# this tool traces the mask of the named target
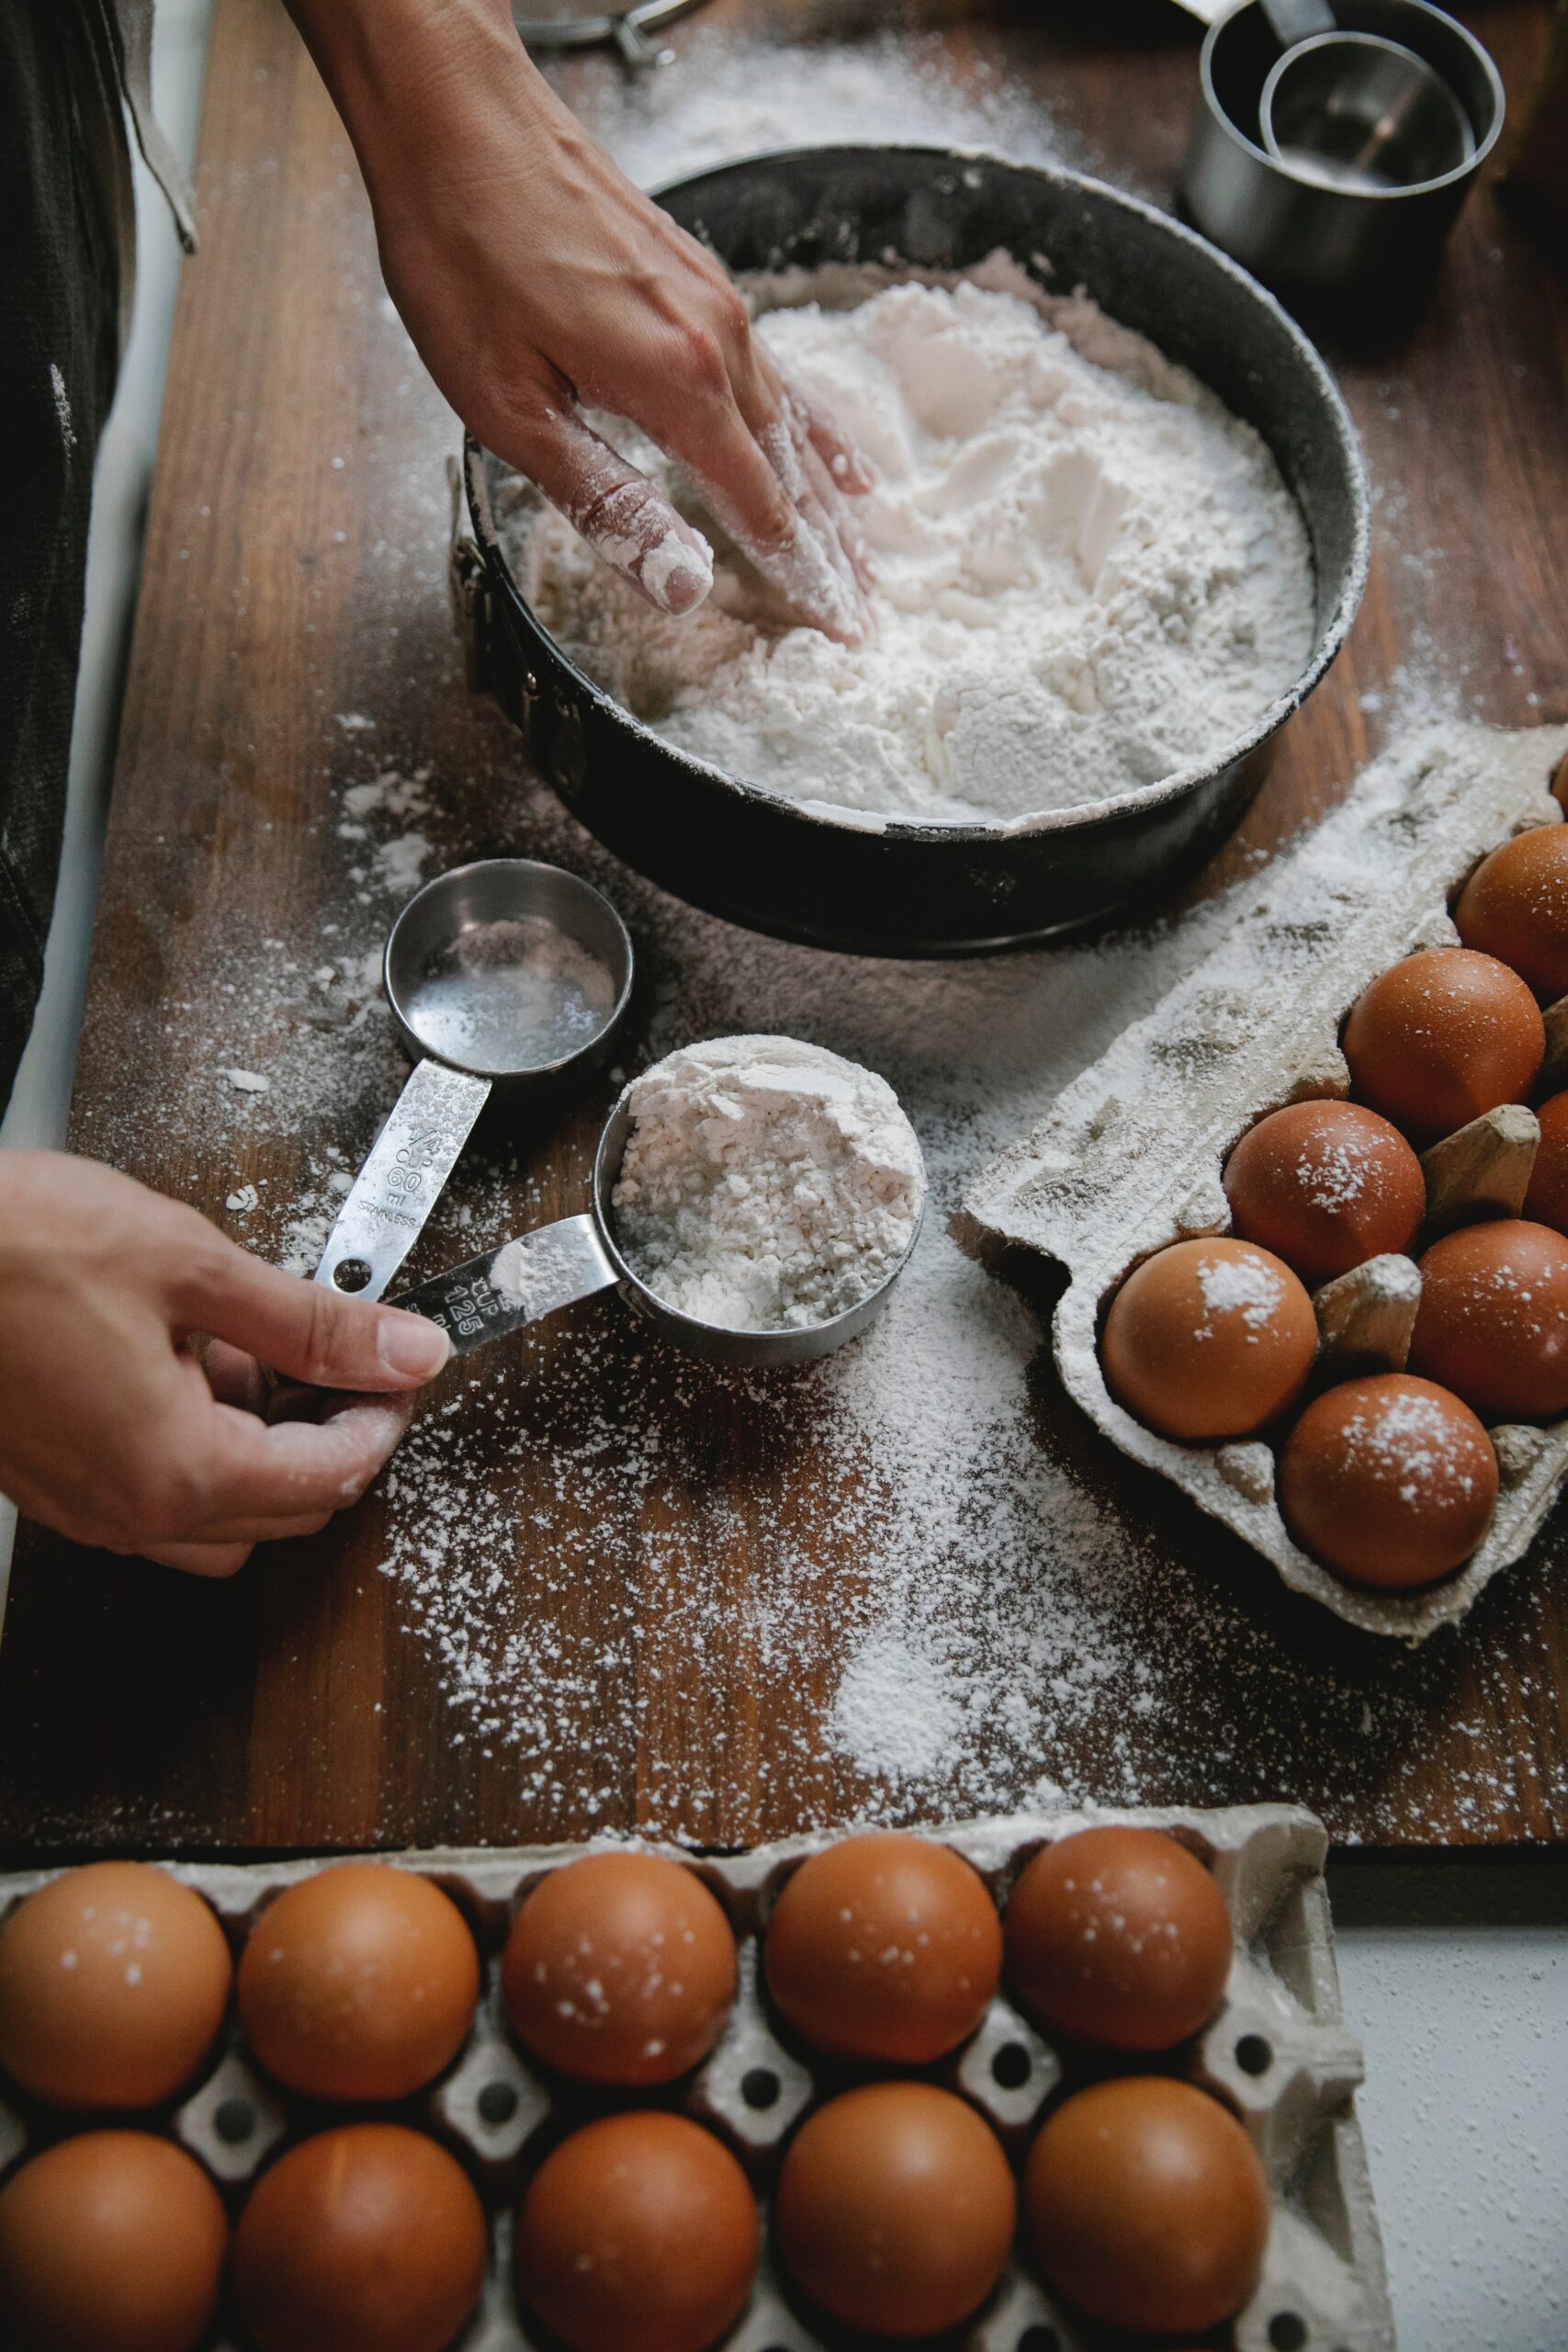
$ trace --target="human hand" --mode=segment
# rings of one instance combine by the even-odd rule
[[[96,1163],[62,1154],[3,1151],[0,1155],[0,1489],[22,1510],[71,1539],[209,1576],[232,1575],[257,1542],[315,1532],[362,1495],[408,1425],[414,1390],[443,1368],[450,1343],[436,1325],[281,1273],[227,1239],[204,1217]],[[320,1388],[357,1393],[331,1396],[319,1421],[268,1422],[261,1363]],[[211,1335],[204,1366],[190,1348],[194,1335]]]
[[[751,330],[744,300],[717,262],[626,178],[550,90],[521,49],[506,0],[288,0],[354,140],[372,201],[386,284],[434,381],[485,445],[532,480],[604,558],[664,610],[682,615],[700,603],[712,581],[711,550],[658,489],[585,424],[582,406],[626,416],[686,470],[715,517],[796,614],[841,642],[867,634],[869,567],[845,498],[870,487],[869,469],[826,416],[781,374]]]

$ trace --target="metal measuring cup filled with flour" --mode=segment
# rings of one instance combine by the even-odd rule
[[[633,974],[632,944],[618,914],[599,891],[569,872],[535,861],[502,857],[455,868],[426,885],[404,906],[389,934],[384,956],[384,991],[414,1068],[341,1208],[313,1278],[316,1283],[378,1299],[418,1237],[480,1114],[494,1093],[514,1108],[534,1103],[603,1064],[612,1049],[629,1003]]]
[[[919,1141],[891,1087],[879,1076],[827,1050],[788,1037],[742,1035],[681,1048],[630,1082],[615,1105],[597,1147],[590,1211],[524,1235],[406,1294],[393,1303],[442,1324],[460,1355],[610,1286],[680,1347],[715,1361],[768,1366],[799,1363],[826,1354],[860,1334],[884,1306],[918,1238],[927,1187]]]

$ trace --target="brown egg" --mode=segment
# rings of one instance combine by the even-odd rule
[[[486,2269],[487,2229],[480,2200],[460,2164],[434,2140],[400,2125],[366,2121],[321,2132],[291,2147],[260,2177],[242,2213],[234,2238],[233,2283],[239,2311],[259,2352],[445,2352],[479,2302]]]
[[[1086,2315],[1111,2327],[1160,2334],[1208,2331],[1235,2313],[1252,2294],[1260,2274],[1269,2227],[1269,2190],[1261,2164],[1241,2125],[1216,2100],[1189,2084],[1163,2076],[1129,2076],[1100,2082],[1068,2097],[1048,2118],[1030,2151],[1022,2189],[1030,2240],[1042,2275]]]
[[[1522,979],[1496,958],[1461,948],[1421,951],[1404,959],[1372,982],[1352,1006],[1342,1042],[1356,1093],[1421,1142],[1446,1135],[1499,1104],[1527,1098],[1544,1054],[1544,1030],[1540,1009]]]
[[[1264,1118],[1235,1145],[1223,1177],[1236,1237],[1274,1251],[1312,1286],[1324,1283],[1380,1254],[1408,1251],[1426,1211],[1426,1186],[1419,1161],[1406,1139],[1388,1122],[1362,1106],[1318,1100],[1288,1106]]]
[[[253,2052],[277,2080],[307,2096],[351,2100],[400,2098],[429,2082],[449,2064],[469,2033],[479,1989],[479,1961],[471,1935],[457,1905],[429,1880],[411,1871],[376,1863],[347,1863],[316,1871],[287,1889],[259,1916],[242,1954],[238,1980],[238,2014]]]
[[[1008,2161],[989,2124],[962,2098],[929,2084],[905,2081],[873,2084],[847,2091],[809,2114],[790,2143],[778,2180],[773,2217],[779,2256],[791,2278],[818,2307],[836,2320],[880,2334],[930,2336],[959,2324],[987,2299],[1008,2259],[1016,2223],[1016,2191]]]
[[[1455,911],[1455,923],[1466,946],[1496,957],[1513,968],[1538,995],[1551,1001],[1568,991],[1568,824],[1540,827],[1513,837],[1486,857],[1467,882]]]
[[[1551,1419],[1568,1411],[1568,1239],[1546,1227],[1521,1220],[1504,1220],[1463,1228],[1435,1243],[1420,1260],[1422,1293],[1410,1355],[1412,1369],[1452,1390],[1487,1422]]]
[[[1199,2030],[1220,2007],[1233,1959],[1233,1932],[1227,1906],[1213,1876],[1189,1850],[1158,1831],[1109,1826],[1077,1832],[1042,1849],[1030,1860],[1014,1886],[1005,1916],[1008,1979],[1021,2004],[1047,2031],[1119,2050],[1153,2052],[1171,2049]]]
[[[734,1998],[737,1964],[733,1932],[719,1902],[694,1871],[668,1858],[625,1852],[586,1856],[554,1870],[534,1888],[513,1921],[503,1959],[502,1987],[507,2018],[522,2041],[544,2064],[580,2079],[629,2086],[665,2084],[692,2070],[716,2043]]]
[[[1540,1142],[1523,1206],[1523,1217],[1568,1235],[1568,1091],[1552,1097],[1539,1109]]]
[[[1296,1400],[1312,1368],[1317,1335],[1312,1303],[1297,1276],[1275,1254],[1245,1242],[1219,1239],[1179,1241],[1134,1268],[1111,1304],[1102,1337],[1102,1361],[1110,1388],[1136,1418],[1168,1437],[1188,1442],[1240,1438],[1271,1422]]]
[[[1557,764],[1551,782],[1551,790],[1561,805],[1568,809],[1568,752]]]
[[[1478,1418],[1455,1396],[1431,1381],[1406,1374],[1384,1374],[1351,1381],[1330,1389],[1309,1405],[1285,1442],[1277,1485],[1281,1513],[1295,1541],[1343,1577],[1369,1588],[1394,1589],[1422,1586],[1450,1572],[1472,1555],[1490,1523],[1498,1490],[1497,1463],[1491,1441]]]
[[[192,2157],[170,2142],[143,2132],[116,2130],[85,2133],[56,2143],[21,2166],[0,2191],[0,2339],[11,2352],[191,2352],[206,2334],[217,2305],[229,2234],[224,2210],[210,2179]]]
[[[609,2116],[575,2132],[545,2159],[524,2194],[516,2232],[516,2273],[525,2301],[570,2352],[705,2352],[735,2323],[750,2299],[760,2245],[756,2200],[738,2161],[711,2133],[685,2117],[654,2109]]]
[[[67,1871],[20,1902],[0,1924],[0,2064],[21,2086],[54,2105],[82,2109],[137,2109],[156,2106],[184,2089],[211,2050],[222,2022],[233,1974],[229,1948],[214,1913],[200,1896],[157,1867],[133,1862],[103,1862]]]
[[[927,2064],[954,2048],[976,2030],[996,1993],[1001,1964],[1001,1930],[995,1904],[977,1872],[961,1856],[931,1840],[905,1833],[874,1832],[844,1839],[807,1859],[785,1883],[769,1918],[763,1951],[767,1987],[782,2014],[808,2044],[834,2055],[911,2064]]]

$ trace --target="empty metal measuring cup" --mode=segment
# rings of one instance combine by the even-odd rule
[[[684,1350],[712,1361],[778,1368],[820,1358],[860,1335],[881,1311],[919,1239],[924,1201],[898,1261],[874,1289],[840,1314],[817,1325],[784,1329],[738,1329],[696,1319],[664,1303],[632,1269],[615,1239],[611,1204],[632,1123],[629,1089],[623,1092],[605,1126],[595,1155],[590,1211],[525,1234],[399,1296],[392,1304],[432,1319],[447,1331],[459,1356],[582,1299],[616,1286],[631,1307]]]
[[[1375,34],[1336,30],[1297,42],[1278,60],[1264,83],[1259,102],[1260,130],[1269,153],[1288,169],[1328,186],[1367,194],[1421,187],[1462,168],[1475,153],[1475,137],[1469,117],[1447,81],[1404,43]]]
[[[631,943],[618,914],[599,890],[561,869],[527,859],[493,859],[454,869],[423,887],[396,918],[386,944],[382,971],[387,998],[414,1069],[342,1206],[313,1280],[370,1298],[380,1298],[422,1230],[480,1113],[492,1095],[518,1108],[539,1101],[606,1060],[625,1018],[634,977]]]
[[[1449,228],[1502,133],[1506,100],[1496,67],[1473,34],[1426,0],[1239,0],[1212,25],[1203,43],[1197,103],[1180,185],[1184,208],[1197,227],[1269,284],[1299,297],[1416,299],[1427,284]],[[1427,98],[1448,120],[1446,91],[1463,119],[1447,169],[1431,136],[1427,101],[1416,123],[1344,119],[1344,142],[1322,161],[1324,139],[1322,90],[1315,78],[1302,85],[1319,119],[1315,133],[1294,96],[1294,75],[1325,75],[1337,54],[1348,51],[1362,60],[1408,51],[1432,78]],[[1262,117],[1265,86],[1271,100],[1272,142]]]

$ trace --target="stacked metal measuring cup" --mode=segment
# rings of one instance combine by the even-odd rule
[[[1267,282],[1291,293],[1344,294],[1399,285],[1429,269],[1458,211],[1502,130],[1506,101],[1490,55],[1462,26],[1425,0],[1244,0],[1210,28],[1201,56],[1201,85],[1181,183],[1182,202],[1196,225]]]

